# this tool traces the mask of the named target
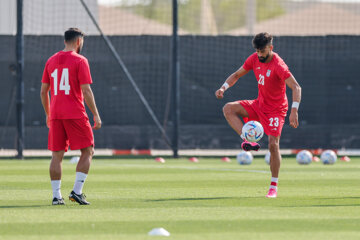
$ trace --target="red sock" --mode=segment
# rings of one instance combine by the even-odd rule
[[[276,190],[277,190],[278,180],[278,178],[276,178],[272,177],[271,179],[270,190],[272,188]]]

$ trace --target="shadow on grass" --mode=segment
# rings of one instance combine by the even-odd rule
[[[332,197],[322,198],[317,198],[315,199],[329,200],[344,199],[360,199],[360,196],[353,196],[351,197],[338,197],[330,198]]]
[[[228,197],[215,197],[213,198],[180,198],[164,199],[158,199],[146,200],[146,202],[155,202],[172,201],[194,201],[201,200],[199,201],[206,200],[213,200],[230,199],[238,199],[240,198]]]
[[[16,205],[12,205],[10,206],[0,206],[0,209],[15,208],[32,208],[47,207],[52,205],[20,205],[14,206]]]
[[[325,204],[323,205],[311,205],[311,207],[355,207],[360,206],[360,204],[347,204],[349,205],[343,204]]]
[[[326,204],[320,205],[320,204],[318,205],[305,205],[289,206],[282,206],[280,207],[287,208],[307,208],[322,207],[322,208],[329,207],[327,208],[332,207],[356,207],[360,206],[360,204]]]

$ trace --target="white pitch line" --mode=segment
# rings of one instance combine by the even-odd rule
[[[124,167],[130,167],[149,168],[153,168],[162,169],[166,168],[175,169],[194,170],[212,171],[216,171],[235,172],[242,172],[261,173],[266,173],[266,174],[270,173],[269,171],[257,170],[238,169],[218,168],[211,168],[191,167],[171,166],[161,165],[163,166],[157,166],[133,164],[114,164],[110,163],[110,164],[102,162],[96,162],[96,164],[111,166]]]

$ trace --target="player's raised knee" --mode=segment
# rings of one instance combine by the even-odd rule
[[[232,104],[230,103],[228,103],[224,105],[223,110],[223,114],[226,116],[233,113]]]

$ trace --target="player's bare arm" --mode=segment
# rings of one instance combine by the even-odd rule
[[[46,122],[48,129],[50,125],[49,124],[50,105],[49,96],[50,84],[46,83],[42,83],[40,94],[41,100],[46,116]]]
[[[301,99],[301,88],[297,81],[295,79],[293,75],[292,75],[287,79],[286,78],[285,82],[290,89],[292,89],[292,97],[293,103],[291,108],[291,112],[289,118],[290,126],[294,128],[296,128],[299,126],[298,119],[298,109]]]
[[[98,112],[96,105],[95,100],[93,93],[89,84],[82,84],[81,87],[82,92],[84,96],[85,101],[88,107],[92,113],[94,117],[94,129],[100,129],[102,124],[101,119]]]
[[[228,77],[225,82],[215,93],[215,94],[218,99],[222,99],[225,91],[230,87],[232,87],[238,80],[240,78],[248,73],[250,71],[243,69],[245,68],[241,67],[239,69]]]

